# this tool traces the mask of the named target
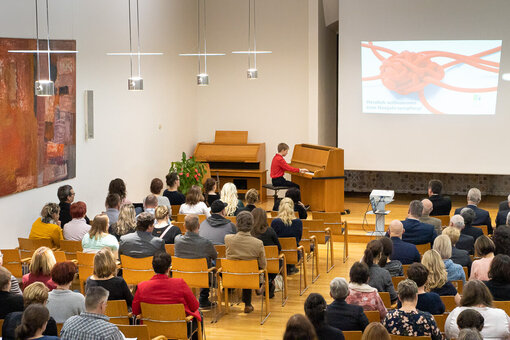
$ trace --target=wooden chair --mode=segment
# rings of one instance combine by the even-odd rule
[[[165,251],[172,256],[175,256],[175,244],[165,244]]]
[[[267,269],[259,270],[257,260],[244,261],[238,260],[222,260],[222,266],[221,270],[222,276],[222,284],[225,294],[225,300],[226,312],[229,313],[228,292],[228,288],[253,289],[259,289],[260,275],[264,276],[265,297],[261,294],[261,319],[260,324],[262,325],[270,315],[269,286],[268,274]],[[263,309],[264,299],[266,304],[266,312],[264,317]]]
[[[188,214],[178,214],[176,220],[178,222],[184,222],[185,216]],[[201,214],[196,216],[200,217],[199,218],[199,223],[201,223],[206,219],[206,215]]]
[[[317,244],[325,244],[327,249],[326,253],[327,255],[326,267],[328,274],[334,267],[334,246],[331,229],[325,225],[323,220],[313,219],[315,220],[302,220],[303,224],[303,228],[308,228],[310,236],[314,236]],[[328,264],[331,257],[331,266]]]
[[[362,331],[342,331],[342,332],[344,336],[345,340],[361,340],[363,335]]]
[[[61,250],[57,250],[53,252],[55,257],[55,259],[57,263],[62,262],[66,262],[67,260],[65,252]]]
[[[108,300],[105,315],[110,318],[110,322],[119,325],[129,325],[132,314],[128,312],[127,303],[125,300]]]
[[[433,315],[434,318],[439,329],[441,333],[444,333],[445,331],[445,323],[449,313],[442,313],[444,314],[437,315]]]
[[[19,249],[2,249],[1,251],[3,255],[3,266],[11,272],[11,274],[17,278],[21,278],[23,276],[22,265],[23,265],[21,259]]]
[[[20,255],[22,259],[27,259],[25,258],[31,259],[32,256],[35,251],[36,250],[41,247],[45,246],[51,249],[53,247],[52,243],[50,239],[36,239],[22,238],[18,238],[19,247]]]
[[[464,284],[462,280],[453,280],[455,281],[451,281],[452,285],[456,288],[458,293],[461,295],[462,295],[463,290],[463,286]]]
[[[152,261],[153,257],[137,258],[130,257],[125,255],[120,255],[121,262],[121,266],[123,271],[123,277],[128,285],[136,285],[141,282],[150,280],[154,276],[154,272],[152,266]]]
[[[465,274],[466,281],[470,280],[469,279],[468,270],[467,266],[463,266],[463,270]]]
[[[182,234],[185,234],[186,232],[185,225],[184,227],[184,222],[176,222],[172,221],[172,225],[177,226],[180,230]]]
[[[505,314],[510,315],[510,301],[493,301],[493,306],[494,308],[498,308],[502,309],[507,313]]]
[[[270,215],[272,218],[276,218],[278,215],[278,211],[270,211]],[[294,213],[294,214],[296,218],[299,218],[299,214],[296,210]]]
[[[198,327],[195,331],[187,333],[189,328],[190,330],[194,316],[186,316],[185,310],[183,304],[150,304],[141,302],[141,316],[140,318],[148,328],[150,337],[154,337],[160,335],[170,339],[192,339],[192,333],[198,332],[198,336],[199,340],[202,340],[202,327],[201,322],[197,322]]]
[[[389,293],[390,292],[378,292],[378,293],[382,300],[386,308],[389,309],[392,307],[391,303],[391,299]]]
[[[422,255],[427,251],[431,249],[430,243],[428,243],[424,244],[416,245],[416,247],[421,256]]]
[[[343,254],[343,262],[346,263],[348,256],[348,225],[347,221],[342,221],[341,212],[312,212],[313,219],[320,219],[324,220],[325,226],[330,228],[332,235],[343,235],[343,241],[344,245]]]
[[[268,217],[267,220],[268,226],[271,226],[272,221],[277,217]]]
[[[379,322],[381,321],[381,317],[379,311],[364,311],[364,313],[367,317],[370,323],[375,322]]]
[[[390,278],[392,279],[393,287],[394,285],[395,290],[397,290],[398,284],[399,283],[405,279],[407,277],[403,276],[398,276]]]
[[[273,245],[274,246],[265,246],[265,255],[266,259],[267,267],[266,267],[268,274],[278,274],[282,275],[283,279],[283,283],[284,285],[282,291],[282,308],[286,304],[288,297],[288,293],[286,259],[284,254],[279,254],[277,246]],[[280,260],[282,260],[282,264],[280,267]]]
[[[88,277],[93,276],[94,259],[95,253],[87,253],[77,252],[78,269],[80,288],[82,294],[85,294],[85,283]]]
[[[2,329],[4,321],[4,319],[0,319],[0,338],[2,335]]]
[[[319,270],[319,266],[318,247],[315,236],[311,236],[308,227],[303,226],[302,236],[301,240],[299,244],[303,246],[306,256],[307,262],[311,255],[312,258],[312,284],[320,277]],[[316,276],[314,276],[314,267],[315,271]]]
[[[281,246],[281,251],[285,256],[287,263],[301,267],[299,272],[300,280],[299,279],[300,285],[299,287],[300,291],[300,297],[308,289],[306,267],[305,258],[305,254],[303,246],[296,247],[296,240],[293,236],[289,238],[278,238]],[[304,281],[304,287],[302,290],[302,281]],[[301,254],[300,258],[298,254]]]
[[[167,340],[167,338],[161,335],[153,338],[151,339],[147,325],[117,325],[117,326],[123,335],[127,338],[131,338],[139,340]]]
[[[226,246],[224,245],[214,245],[216,251],[217,251],[216,268],[219,270],[221,267],[221,261],[224,259],[226,259]]]
[[[455,296],[440,296],[440,297],[443,302],[445,306],[445,312],[450,312],[457,307],[457,305],[455,301]]]
[[[407,274],[408,268],[411,266],[408,264],[404,265],[402,265],[404,276],[405,277],[407,277]]]
[[[177,220],[177,216],[179,213],[179,212],[181,205],[171,205],[171,218],[173,221]]]
[[[64,324],[65,323],[56,323],[57,329],[57,334],[58,334],[60,335],[62,328]]]
[[[413,339],[420,340],[430,340],[431,338],[431,336],[406,336],[390,334],[390,336],[391,340],[409,340]]]
[[[76,255],[78,251],[82,252],[83,250],[81,241],[60,240],[60,249],[65,252],[66,258],[70,260],[74,260],[78,258]]]
[[[450,222],[450,216],[448,215],[437,215],[432,217],[437,218],[441,220],[441,226],[449,226]]]
[[[485,236],[486,236],[490,235],[488,233],[488,226],[486,225],[480,225],[476,226],[473,226],[479,228],[480,228]]]

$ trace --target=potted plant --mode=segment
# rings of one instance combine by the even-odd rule
[[[188,191],[193,185],[197,185],[203,188],[202,181],[207,172],[205,164],[200,162],[196,161],[194,156],[187,158],[185,151],[182,154],[182,160],[178,162],[172,162],[169,172],[176,172],[180,179],[180,184],[179,191],[185,195]]]

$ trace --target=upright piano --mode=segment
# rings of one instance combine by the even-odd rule
[[[213,143],[198,143],[195,149],[194,154],[196,161],[205,162],[209,164],[212,178],[218,178],[218,190],[225,182],[232,182],[236,185],[238,193],[242,196],[250,189],[253,188],[258,189],[261,200],[266,200],[266,191],[262,186],[266,184],[265,153],[265,143],[248,143],[248,131],[216,131],[215,135],[215,139]]]
[[[305,168],[310,171],[306,173],[291,173],[291,180],[300,185],[302,202],[309,205],[313,211],[344,212],[344,150],[339,148],[308,144],[300,144],[295,145],[291,161],[291,166],[299,168]]]

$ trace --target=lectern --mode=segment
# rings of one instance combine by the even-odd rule
[[[385,235],[385,216],[391,212],[389,210],[385,210],[387,204],[392,203],[394,196],[394,191],[390,190],[372,190],[370,196],[370,200],[372,211],[370,211],[366,214],[375,214],[376,218],[375,232],[368,232],[369,235],[377,236],[381,236],[381,237]]]

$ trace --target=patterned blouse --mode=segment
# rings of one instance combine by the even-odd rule
[[[399,309],[395,309],[388,312],[383,322],[384,325],[390,334],[406,336],[431,336],[432,340],[442,340],[443,337],[433,317],[430,313],[418,311],[406,312]]]
[[[349,294],[345,300],[349,304],[357,305],[362,307],[364,311],[379,311],[381,321],[384,320],[385,315],[386,317],[387,310],[383,302],[376,289],[365,284],[363,285],[357,285],[350,283],[349,286]]]

